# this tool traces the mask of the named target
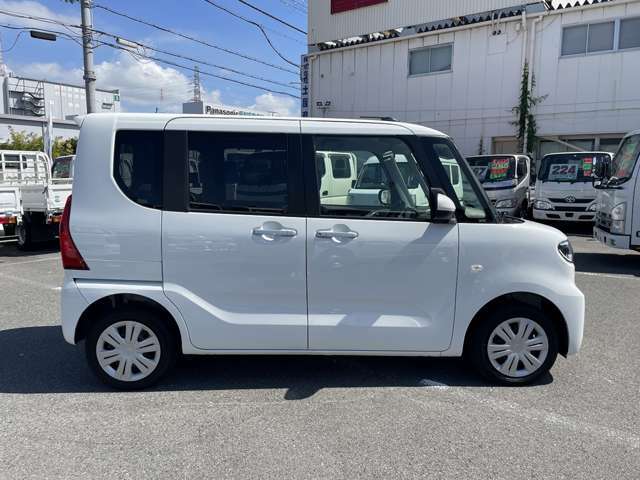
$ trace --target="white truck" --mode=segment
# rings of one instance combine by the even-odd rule
[[[27,187],[42,190],[47,184],[50,174],[50,161],[43,152],[3,150],[0,154],[0,222],[3,226],[5,236],[15,235],[16,227],[23,221],[23,203],[22,198],[23,190]]]
[[[594,222],[597,208],[596,196],[597,192],[593,185],[593,173],[598,166],[610,162],[611,154],[607,152],[565,152],[546,155],[541,161],[535,189],[535,200],[533,204],[533,219],[538,221],[557,222]]]
[[[73,161],[75,156],[58,157],[52,163],[45,154],[38,154],[35,163],[35,169],[38,175],[37,181],[20,184],[20,193],[22,204],[22,215],[17,225],[18,247],[23,248],[29,248],[34,242],[50,240],[58,236],[59,223],[66,201],[72,190],[73,170]]]
[[[597,168],[595,175],[597,179],[594,184],[598,192],[597,199],[597,206],[596,224],[594,228],[594,235],[597,240],[610,247],[621,249],[640,251],[640,129],[627,135],[623,140],[616,154],[610,163],[606,163]]]

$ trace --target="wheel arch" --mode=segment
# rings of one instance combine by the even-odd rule
[[[75,330],[74,339],[76,343],[86,338],[92,323],[95,318],[125,306],[142,308],[157,315],[159,319],[165,323],[171,333],[174,340],[177,351],[182,353],[182,335],[178,324],[173,316],[163,305],[152,299],[141,295],[128,293],[115,293],[103,297],[95,301],[85,309],[81,315]]]
[[[562,313],[556,305],[548,299],[541,295],[528,292],[512,292],[495,298],[484,305],[474,316],[467,329],[464,340],[463,355],[467,353],[476,329],[492,312],[501,307],[505,306],[522,305],[533,306],[550,317],[555,325],[558,336],[558,343],[559,353],[566,357],[569,349],[569,335],[566,321]]]

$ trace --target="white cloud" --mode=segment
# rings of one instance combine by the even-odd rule
[[[192,95],[191,79],[181,72],[171,67],[164,67],[153,61],[147,60],[136,60],[127,53],[123,52],[118,55],[114,61],[105,61],[95,65],[98,88],[111,89],[119,89],[125,109],[129,111],[153,111],[156,107],[165,112],[181,112],[183,102],[187,101]],[[14,68],[16,74],[32,78],[71,83],[81,85],[83,81],[83,72],[81,68],[75,68],[67,69],[56,63],[32,63]],[[207,91],[203,89],[203,98],[207,101],[214,103],[221,103],[220,92],[216,90]]]
[[[98,88],[120,90],[124,111],[154,111],[156,107],[162,112],[174,112],[178,113],[182,111],[182,103],[188,101],[192,96],[191,78],[174,68],[163,66],[151,60],[138,60],[125,52],[120,52],[113,61],[104,61],[95,65]],[[38,79],[83,85],[83,72],[81,68],[65,68],[57,63],[31,63],[14,68],[16,75]],[[298,115],[298,105],[294,98],[265,93],[255,97],[252,105],[243,107],[266,112],[274,112],[279,115],[286,116]],[[225,104],[219,90],[208,90],[202,87],[202,97],[205,102],[216,104]]]
[[[255,103],[250,108],[261,111],[269,112],[273,112],[283,116],[291,116],[296,115],[297,106],[296,102],[293,98],[289,97],[275,95],[271,93],[266,93],[255,97]]]
[[[0,0],[0,9],[25,15],[37,17],[42,17],[64,23],[76,25],[80,23],[79,10],[77,15],[68,15],[54,12],[44,5],[36,1],[30,0]],[[14,25],[24,26],[31,28],[49,29],[58,30],[59,26],[40,21],[28,19],[24,19],[2,14],[0,18],[4,23],[9,22]]]

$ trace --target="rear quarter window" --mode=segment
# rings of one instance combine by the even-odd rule
[[[159,131],[120,131],[116,133],[113,176],[121,191],[131,200],[141,205],[152,208],[162,208],[163,137],[163,133]]]

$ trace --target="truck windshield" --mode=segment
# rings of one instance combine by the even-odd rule
[[[628,137],[624,140],[612,161],[611,168],[611,179],[615,182],[619,182],[627,180],[631,177],[640,153],[640,134]]]
[[[582,182],[591,182],[595,164],[604,159],[609,158],[608,154],[580,152],[582,153],[568,153],[548,155],[543,158],[541,164],[538,179],[544,182],[573,183]]]
[[[511,187],[515,186],[516,170],[516,163],[514,157],[504,156],[496,156],[494,157],[471,157],[467,158],[469,165],[480,182],[486,188],[498,188]]]
[[[52,178],[57,179],[67,179],[72,178],[72,157],[62,157],[55,159],[52,168]]]

